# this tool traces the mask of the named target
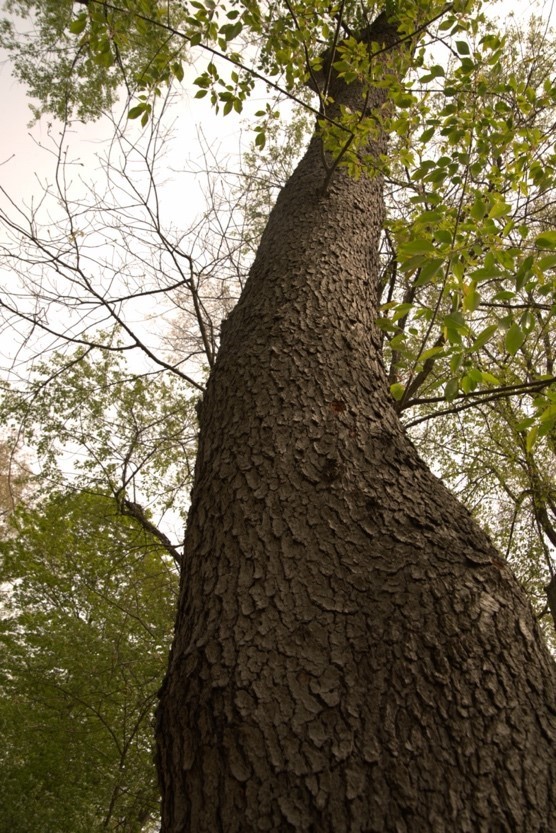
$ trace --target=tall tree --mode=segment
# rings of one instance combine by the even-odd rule
[[[138,27],[124,25],[149,18],[169,34],[155,65],[179,78],[180,62],[169,63],[183,24],[187,43],[226,54],[234,67],[228,84],[212,61],[196,83],[224,112],[240,108],[253,76],[229,45],[245,29],[262,44],[258,65],[270,79],[282,72],[290,90],[304,80],[318,93],[319,122],[307,152],[277,200],[239,303],[222,327],[221,346],[202,402],[198,461],[189,517],[176,636],[157,721],[164,833],[246,830],[335,831],[547,831],[554,825],[554,670],[523,593],[505,564],[468,514],[423,465],[401,427],[382,365],[377,317],[379,298],[379,243],[384,216],[382,183],[387,131],[408,129],[407,104],[413,101],[401,82],[413,44],[431,18],[447,9],[409,2],[389,3],[387,15],[353,4],[286,3],[268,12],[251,1],[229,8],[208,1],[183,10],[180,4],[141,3],[141,11],[91,0],[70,26],[82,38],[78,55],[104,66],[117,66],[125,46],[136,59]],[[434,219],[426,208],[403,237],[400,250],[407,273],[420,269],[423,283],[442,273],[428,306],[433,318],[444,303],[470,293],[461,277],[472,254],[463,209],[470,199],[481,227],[470,228],[482,250],[497,241],[510,205],[494,185],[483,202],[479,171],[490,162],[487,154],[475,159],[460,203]],[[430,126],[457,142],[476,120],[450,111]],[[474,66],[467,39],[457,39],[454,47],[461,60],[452,82],[467,89]],[[439,182],[458,173],[441,157],[421,166],[416,182]],[[459,308],[442,313],[447,337],[465,327]],[[506,267],[531,272],[516,246],[505,254]],[[147,93],[129,114],[146,120],[151,107]],[[508,343],[514,354],[524,331],[508,324]],[[535,251],[555,245],[551,229],[536,237]],[[467,31],[450,10],[445,23],[456,34]],[[491,40],[489,61],[495,62],[502,45]],[[512,183],[524,163],[516,150]],[[421,349],[412,370],[424,369],[425,355]],[[159,78],[136,81],[155,91]],[[62,116],[72,98],[58,97]],[[437,67],[428,74],[434,80],[445,72]]]
[[[277,199],[242,296],[223,327],[220,350],[203,399],[198,459],[186,540],[186,556],[175,641],[158,717],[159,768],[163,793],[163,830],[169,833],[218,830],[364,831],[547,831],[556,819],[554,785],[554,671],[521,588],[484,534],[418,458],[395,413],[380,360],[380,339],[376,328],[378,249],[384,214],[381,175],[365,172],[356,180],[335,167],[317,130],[303,159]],[[388,102],[387,85],[379,83],[389,70],[389,55],[404,48],[396,21],[382,14],[355,41],[386,57],[375,62],[375,78],[348,82],[324,63],[330,78],[331,117],[347,109],[362,119],[377,115],[375,135],[360,149],[368,170],[387,151],[379,113]]]

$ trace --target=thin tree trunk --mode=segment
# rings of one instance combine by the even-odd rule
[[[221,347],[203,402],[198,460],[187,534],[186,556],[174,647],[158,713],[158,761],[163,797],[163,833],[363,833],[548,833],[556,829],[554,752],[556,736],[553,663],[544,647],[523,591],[467,512],[421,462],[395,414],[380,357],[380,341],[376,328],[379,239],[384,215],[381,177],[353,179],[336,170],[326,191],[319,134],[277,200],[242,297],[223,328]],[[361,89],[336,82],[336,104],[360,102]],[[371,110],[383,103],[385,91],[372,89],[366,103]],[[375,155],[386,150],[384,137],[368,150]]]

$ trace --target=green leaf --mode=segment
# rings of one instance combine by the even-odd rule
[[[226,41],[230,41],[239,35],[243,28],[243,24],[241,20],[233,24],[225,24],[220,28],[219,33],[223,35]]]
[[[537,247],[547,249],[556,249],[556,230],[551,230],[542,233],[535,238],[535,243]]]
[[[510,212],[511,208],[508,204],[501,200],[497,200],[499,201],[495,201],[490,210],[488,216],[493,219],[498,219],[504,216]]]
[[[389,345],[391,349],[395,350],[399,350],[405,348],[405,343],[407,338],[405,333],[401,332],[396,335],[389,341]]]
[[[430,127],[423,131],[423,132],[419,138],[419,141],[423,143],[428,143],[434,134],[435,132],[435,127]]]
[[[445,351],[443,347],[433,347],[426,350],[421,354],[420,359],[423,363],[424,362],[431,358],[438,357],[445,354]]]
[[[402,318],[406,316],[413,308],[413,304],[408,302],[402,303],[396,305],[395,309],[392,315],[392,321],[397,321]]]
[[[516,425],[516,429],[519,431],[524,431],[534,425],[535,421],[535,417],[530,416],[519,421]]]
[[[485,216],[487,209],[486,201],[479,196],[476,196],[473,204],[470,210],[470,215],[473,219],[477,220],[481,220]]]
[[[465,272],[465,264],[460,260],[454,259],[451,263],[451,268],[453,273],[456,278],[460,281],[462,280]]]
[[[483,373],[478,368],[474,367],[470,367],[467,372],[467,376],[472,380],[477,383],[483,382]]]
[[[547,270],[556,267],[556,254],[552,255],[548,255],[544,257],[539,260],[538,264],[541,270]]]
[[[436,229],[433,234],[434,238],[439,242],[443,244],[450,245],[452,242],[453,236],[451,232],[446,229]]]
[[[472,344],[470,349],[472,353],[473,352],[480,350],[492,337],[498,330],[498,325],[490,325],[483,329],[479,334]]]
[[[467,312],[472,312],[476,310],[480,304],[481,298],[480,294],[477,290],[475,282],[463,287],[463,309]]]
[[[430,68],[430,74],[434,77],[444,77],[445,75],[445,71],[443,66],[439,65],[435,65]]]
[[[539,428],[538,425],[534,425],[527,433],[526,438],[526,450],[531,453],[537,441]]]
[[[473,378],[471,374],[466,374],[461,381],[461,387],[464,393],[467,394],[473,391],[477,386],[477,380]]]
[[[405,386],[401,383],[395,383],[390,386],[390,391],[393,397],[396,401],[400,401],[404,394],[405,390]]]
[[[444,263],[441,259],[429,259],[424,261],[420,268],[419,276],[415,282],[415,286],[422,286],[430,282],[438,272]]]
[[[416,238],[403,243],[400,247],[400,254],[428,254],[435,251],[434,246],[431,240],[426,238]]]
[[[110,48],[103,50],[97,54],[95,60],[98,65],[104,68],[108,68],[112,66],[114,62],[114,58],[112,52]]]
[[[459,389],[459,381],[457,377],[452,377],[445,386],[444,393],[444,398],[449,401],[453,400],[457,394]]]
[[[551,403],[540,415],[540,423],[549,423],[552,425],[556,420],[556,403]]]
[[[456,19],[452,16],[446,18],[440,23],[439,28],[440,31],[446,31],[457,25]]]
[[[135,119],[142,115],[145,112],[147,105],[143,102],[131,108],[128,112],[128,119]]]
[[[482,378],[483,382],[494,385],[500,385],[500,380],[496,376],[491,373],[487,371],[482,371]]]
[[[455,43],[455,45],[457,50],[460,55],[470,55],[470,49],[468,44],[466,41],[458,40]]]
[[[175,62],[172,67],[175,78],[180,82],[183,81],[184,76],[184,72],[183,65],[179,62]]]
[[[507,301],[512,299],[516,297],[516,292],[509,290],[501,290],[494,295],[494,300],[501,301]]]
[[[515,321],[509,329],[505,338],[505,345],[507,352],[511,355],[515,355],[525,340],[525,334],[519,325]]]
[[[73,34],[79,34],[85,30],[88,21],[88,17],[86,13],[82,12],[77,18],[70,23],[68,29]]]

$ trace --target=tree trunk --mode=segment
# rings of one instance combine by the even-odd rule
[[[163,833],[497,833],[548,833],[556,829],[555,710],[554,669],[521,588],[470,516],[418,458],[393,409],[380,356],[380,339],[376,327],[379,239],[384,215],[381,177],[351,179],[337,169],[325,193],[322,144],[316,132],[306,154],[276,202],[242,297],[223,327],[220,352],[202,405],[198,460],[187,533],[186,556],[174,646],[158,715],[158,762],[163,798]],[[362,88],[335,80],[335,103],[361,106]],[[364,101],[369,111],[384,103],[385,90],[371,89]],[[385,150],[384,136],[367,150],[375,155]]]

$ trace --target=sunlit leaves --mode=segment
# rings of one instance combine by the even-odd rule
[[[525,340],[526,336],[521,327],[515,322],[513,322],[506,333],[505,340],[505,348],[510,355],[514,355],[522,345]]]
[[[443,74],[434,69],[419,78],[419,84],[437,87],[432,93],[422,88],[422,97],[413,107],[419,117],[413,134],[399,139],[400,156],[393,164],[395,205],[399,207],[401,180],[408,184],[399,218],[394,209],[387,223],[398,276],[403,286],[396,303],[386,304],[381,324],[387,356],[395,363],[391,371],[408,392],[401,405],[407,409],[419,383],[433,399],[440,391],[450,401],[506,382],[512,367],[511,381],[530,377],[531,355],[545,344],[548,365],[552,366],[550,331],[556,306],[554,217],[549,208],[555,186],[552,82],[553,60],[548,42],[541,58],[537,50],[545,34],[531,35],[531,56],[526,58],[513,47],[513,40],[471,24],[464,37],[457,35],[450,47],[457,56],[443,66]],[[493,365],[494,356],[509,364],[501,375]],[[442,33],[451,29],[448,19],[439,29]],[[406,310],[407,296],[412,296],[411,309]],[[432,353],[440,339],[443,343],[438,353]]]
[[[82,12],[69,24],[68,29],[72,34],[77,35],[82,33],[85,29],[88,21],[88,17],[86,13]]]
[[[405,389],[404,385],[400,383],[395,383],[390,386],[390,391],[393,397],[396,401],[400,401],[404,395]]]
[[[92,1],[84,8],[66,0],[25,0],[8,6],[16,14],[32,17],[34,26],[30,36],[23,38],[11,18],[6,19],[1,43],[13,57],[16,73],[40,104],[38,112],[52,112],[64,121],[76,114],[81,118],[96,118],[112,106],[119,92],[125,86],[134,94],[142,90],[153,96],[161,85],[183,76],[181,57],[187,51],[187,41],[175,34],[183,23],[184,10],[180,3],[170,3],[165,10],[156,0],[129,1],[113,4]]]
[[[482,349],[492,338],[496,332],[498,332],[499,328],[497,324],[491,324],[484,328],[473,341],[470,347],[470,352],[476,352]]]
[[[556,230],[551,230],[539,234],[535,239],[535,244],[542,249],[556,249]],[[555,265],[556,261],[552,259],[546,258],[541,262],[543,268]]]
[[[138,104],[131,108],[128,113],[128,118],[132,120],[140,117],[142,126],[144,126],[147,124],[150,114],[152,111],[152,106],[150,102],[143,100]]]
[[[208,95],[211,103],[217,113],[221,111],[224,116],[232,112],[241,113],[245,101],[252,91],[254,80],[247,72],[238,69],[230,71],[229,82],[224,80],[221,76],[214,61],[210,61],[205,71],[194,80],[193,84],[199,88],[195,94],[194,98],[203,98]]]

